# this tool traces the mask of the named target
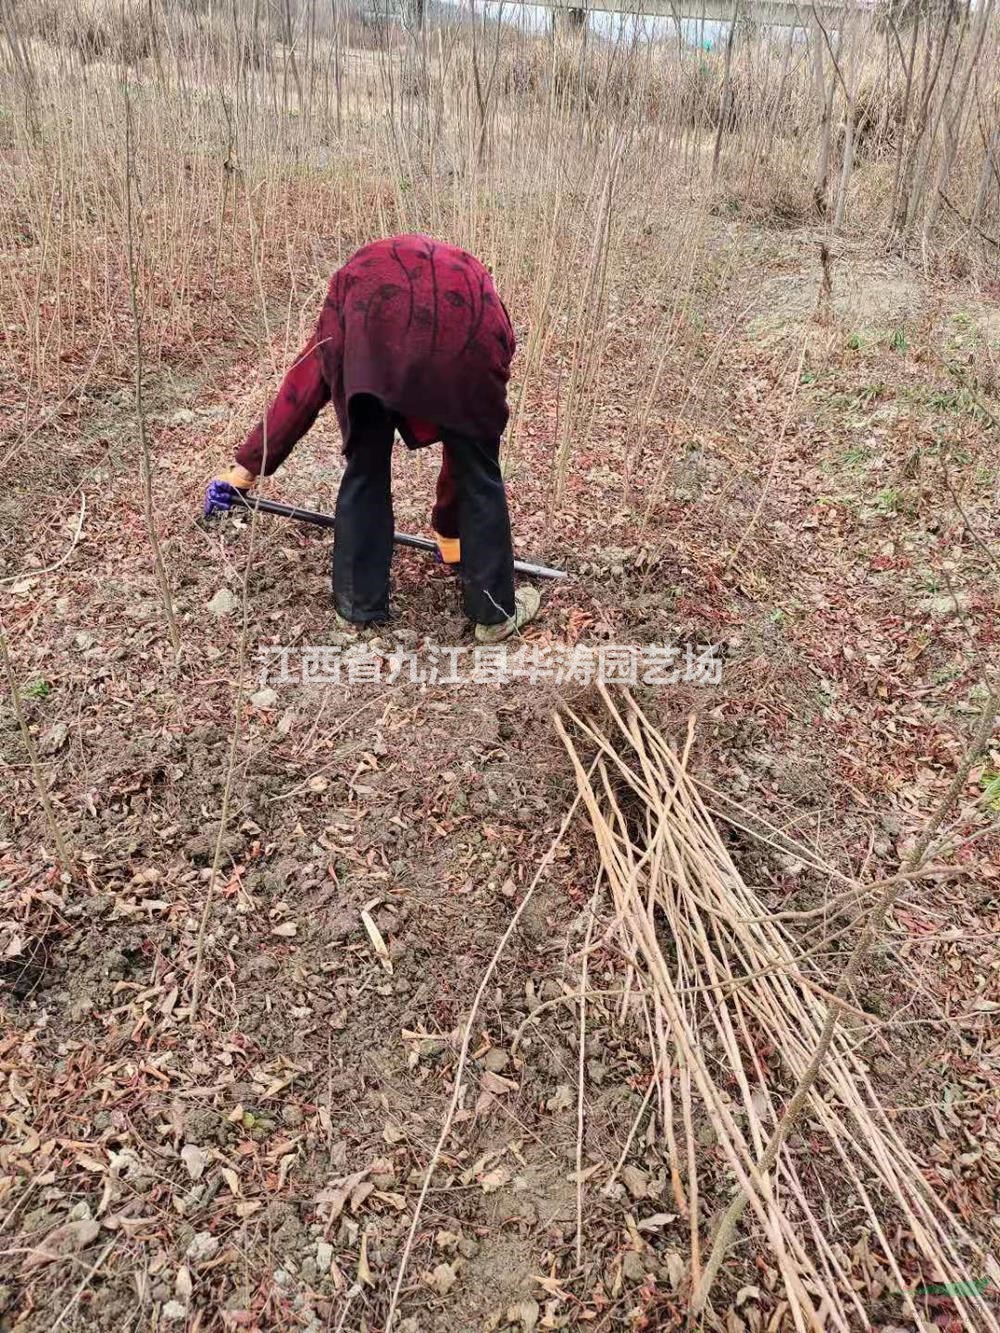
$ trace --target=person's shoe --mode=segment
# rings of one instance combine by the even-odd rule
[[[541,597],[538,588],[527,586],[517,590],[515,597],[515,614],[501,623],[487,625],[477,624],[475,628],[475,638],[478,643],[486,645],[496,644],[504,641],[530,623],[536,616],[539,610]]]

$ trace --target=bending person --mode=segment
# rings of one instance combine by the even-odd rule
[[[263,475],[270,475],[286,458],[328,401],[333,402],[343,438],[346,465],[337,500],[332,583],[338,624],[380,624],[389,618],[389,587],[394,528],[391,492],[391,453],[397,431],[411,450],[441,441],[443,455],[432,522],[442,559],[458,568],[464,584],[464,606],[481,643],[501,642],[536,616],[541,598],[533,586],[514,590],[512,542],[506,496],[499,463],[500,440],[508,420],[507,385],[515,341],[509,318],[485,267],[467,252],[417,234],[378,241],[358,251],[333,275],[316,330],[286,376],[266,416],[235,453],[235,464],[210,483],[205,498],[205,516],[225,511]]]

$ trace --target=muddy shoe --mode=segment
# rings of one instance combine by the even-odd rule
[[[535,587],[527,586],[518,590],[515,595],[515,614],[506,621],[490,625],[476,624],[475,637],[478,643],[488,645],[500,643],[519,631],[536,617],[540,606],[540,592]]]

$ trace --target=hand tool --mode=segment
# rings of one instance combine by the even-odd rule
[[[333,515],[289,505],[237,492],[239,498],[233,503],[233,511],[237,511],[242,503],[243,507],[255,509],[260,512],[286,517],[332,529],[335,525],[335,519]],[[527,576],[557,580],[568,578],[567,572],[542,565],[515,560],[514,565],[515,572]],[[396,545],[433,553],[437,551],[437,544],[431,539],[395,532],[393,541]]]

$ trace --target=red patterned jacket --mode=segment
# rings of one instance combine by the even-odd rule
[[[351,448],[349,403],[355,394],[373,394],[397,417],[400,433],[411,449],[438,441],[443,430],[498,442],[508,420],[506,392],[515,340],[509,317],[484,266],[465,251],[417,234],[380,240],[359,250],[333,276],[315,332],[287,374],[265,418],[236,451],[235,460],[257,475],[273,473],[309,429],[326,401],[334,403],[346,451]]]

